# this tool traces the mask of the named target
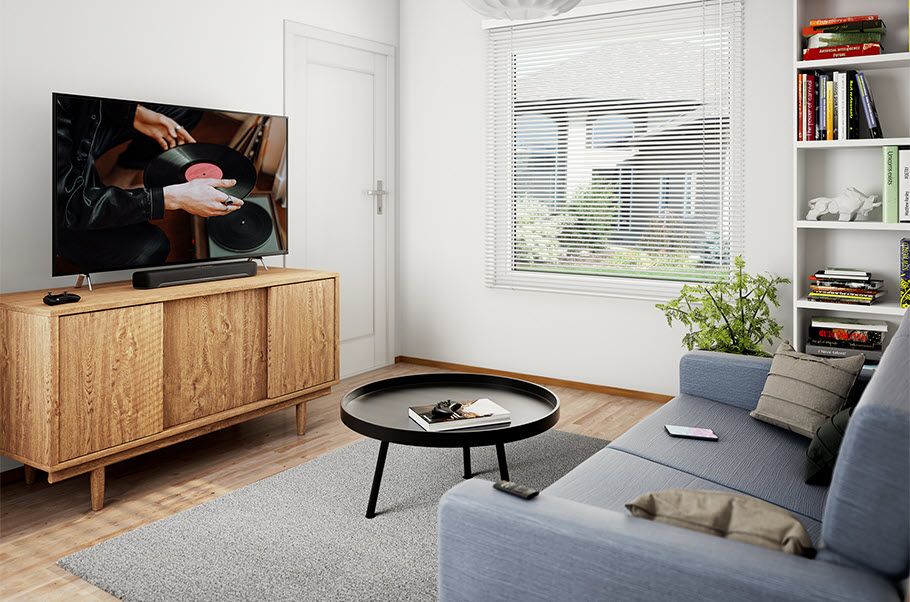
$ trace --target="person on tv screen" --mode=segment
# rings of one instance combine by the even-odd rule
[[[201,112],[169,106],[153,107],[131,102],[82,97],[56,96],[56,124],[55,168],[56,180],[56,247],[60,255],[86,273],[121,268],[164,264],[170,250],[169,238],[149,220],[164,218],[165,210],[182,210],[201,217],[227,215],[242,206],[243,201],[219,189],[234,186],[236,182],[231,179],[202,178],[161,188],[121,187],[108,184],[99,174],[96,163],[108,151],[124,143],[129,143],[117,160],[118,167],[141,170],[158,153],[180,145],[197,142],[189,132],[200,120]]]

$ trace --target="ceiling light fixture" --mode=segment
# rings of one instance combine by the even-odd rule
[[[482,15],[489,18],[517,20],[532,19],[556,16],[569,10],[579,4],[580,0],[464,0],[469,6]]]

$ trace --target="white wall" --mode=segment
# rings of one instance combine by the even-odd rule
[[[481,18],[459,0],[401,0],[400,51],[400,131],[399,354],[663,393],[675,393],[682,331],[669,329],[661,313],[650,302],[587,296],[492,289],[483,285],[485,188],[485,35],[480,26]],[[786,276],[791,271],[791,182],[790,97],[792,5],[788,2],[746,1],[746,146],[747,260],[751,270],[769,270]],[[789,330],[790,309],[785,307],[778,314]],[[791,297],[786,289],[780,298]]]
[[[283,110],[283,21],[287,19],[394,45],[398,42],[398,0],[163,0],[141,3],[107,0],[50,1],[0,0],[0,163],[4,177],[0,179],[0,291],[72,287],[73,277],[51,279],[51,91],[55,91],[281,114]],[[128,272],[102,275],[97,281],[127,279]]]

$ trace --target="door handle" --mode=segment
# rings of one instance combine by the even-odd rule
[[[375,189],[366,190],[368,195],[375,197],[376,201],[376,211],[378,215],[383,215],[383,197],[387,195],[388,191],[383,188],[383,180],[377,180]]]

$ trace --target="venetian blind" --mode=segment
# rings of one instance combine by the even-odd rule
[[[658,299],[678,289],[680,282],[709,281],[724,277],[743,244],[743,91],[743,0],[700,0],[545,22],[512,25],[489,30],[488,216],[486,282],[492,286],[578,292]]]

